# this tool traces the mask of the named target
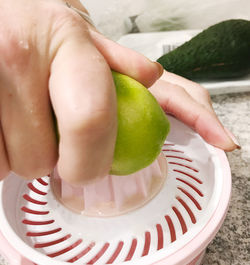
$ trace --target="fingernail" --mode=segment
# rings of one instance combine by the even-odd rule
[[[158,69],[159,75],[159,77],[161,77],[164,71],[164,70],[163,66],[159,63],[158,62],[154,62],[156,65]]]
[[[230,138],[231,138],[235,145],[236,145],[237,149],[241,149],[241,146],[238,140],[234,134],[229,130],[226,128],[224,128],[225,131]]]

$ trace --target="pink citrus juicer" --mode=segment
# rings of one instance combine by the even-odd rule
[[[86,187],[76,188],[62,182],[55,171],[51,177],[47,176],[31,181],[26,181],[12,173],[4,180],[0,182],[0,252],[8,261],[12,265],[65,265],[70,263],[82,264],[166,265],[196,265],[201,264],[205,249],[219,229],[225,217],[230,199],[231,185],[231,177],[229,165],[224,152],[204,142],[202,138],[192,130],[176,119],[169,117],[171,124],[171,130],[162,149],[163,157],[159,157],[152,165],[136,174],[115,179],[119,176],[108,176],[98,183]]]
[[[74,211],[85,215],[94,216],[111,216],[123,214],[140,207],[154,197],[159,191],[163,185],[166,177],[166,169],[167,165],[163,154],[161,154],[151,165],[135,173],[129,175],[123,176],[109,175],[103,178],[98,179],[92,183],[80,187],[76,187],[67,183],[61,179],[56,170],[54,172],[51,179],[52,188],[55,195],[65,206]]]

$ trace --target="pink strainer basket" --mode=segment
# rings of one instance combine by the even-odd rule
[[[41,265],[86,264],[163,265],[167,264],[192,265],[201,264],[204,251],[219,229],[225,217],[229,203],[231,188],[231,174],[227,159],[223,151],[209,145],[202,140],[200,136],[176,119],[169,117],[171,124],[171,131],[162,149],[168,168],[167,177],[158,193],[150,200],[140,207],[119,215],[109,217],[81,215],[70,210],[58,201],[51,189],[50,180],[48,176],[28,182],[13,174],[0,183],[0,241],[0,252],[4,255],[11,265]]]

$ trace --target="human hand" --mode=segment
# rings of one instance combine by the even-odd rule
[[[231,151],[240,147],[232,133],[221,124],[213,109],[210,96],[207,90],[197,83],[194,82],[172,73],[165,71],[164,72],[160,79],[149,89],[156,98],[166,113],[168,113],[174,116],[192,128],[204,138],[208,143],[213,145],[226,151]]]
[[[162,73],[161,67],[142,56],[107,39],[99,33],[61,0],[0,0],[0,52],[1,56],[0,65],[0,117],[1,121],[0,136],[0,179],[6,176],[10,170],[23,177],[30,179],[50,174],[57,163],[60,176],[68,182],[81,184],[92,179],[106,175],[109,171],[112,160],[115,142],[117,126],[115,89],[110,69],[117,71],[130,76],[147,86],[151,86]],[[59,145],[56,137],[53,113],[56,117],[60,138]],[[67,1],[81,10],[85,11],[84,7],[76,0]]]

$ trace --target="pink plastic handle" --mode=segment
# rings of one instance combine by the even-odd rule
[[[2,234],[0,231],[0,252],[10,265],[34,265],[34,263],[25,258],[18,253],[10,244]]]

